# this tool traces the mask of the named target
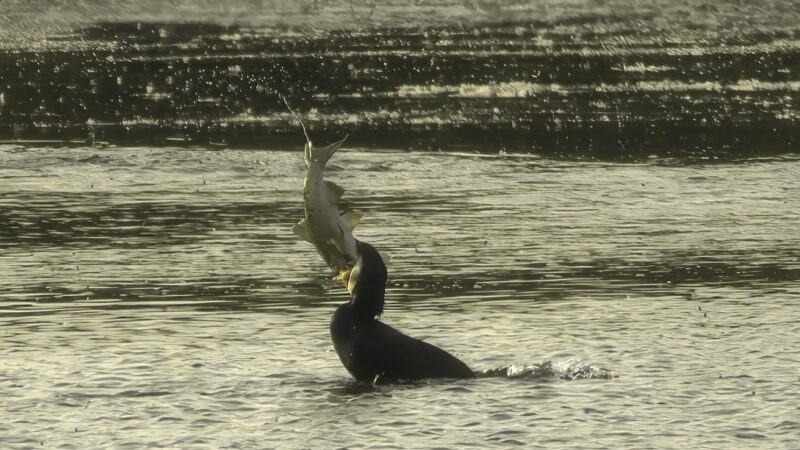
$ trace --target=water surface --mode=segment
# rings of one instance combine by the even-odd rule
[[[346,292],[331,279],[315,249],[291,235],[291,225],[302,216],[302,163],[300,151],[133,147],[37,148],[7,145],[0,147],[0,386],[0,432],[5,448],[354,448],[487,447],[503,445],[588,447],[792,448],[800,435],[799,377],[800,271],[800,160],[794,155],[716,163],[654,158],[634,164],[550,159],[529,155],[343,150],[336,156],[328,176],[346,188],[347,206],[366,215],[355,235],[391,256],[386,323],[451,351],[479,372],[505,367],[520,375],[364,388],[353,385],[330,345],[327,323],[336,305],[346,300]]]
[[[0,141],[50,141],[150,146],[209,144],[225,147],[288,148],[294,145],[295,125],[280,96],[287,97],[317,135],[330,140],[349,132],[351,144],[371,148],[402,148],[418,150],[484,150],[622,159],[656,156],[752,157],[796,151],[800,136],[800,7],[795,0],[769,3],[722,0],[699,2],[608,0],[467,1],[457,0],[327,1],[174,1],[167,7],[152,0],[127,1],[90,0],[52,10],[40,0],[5,7],[0,2]]]

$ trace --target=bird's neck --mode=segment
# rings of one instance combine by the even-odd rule
[[[358,320],[373,320],[383,312],[384,302],[384,289],[374,290],[376,289],[361,289],[354,294],[350,302],[353,313]]]

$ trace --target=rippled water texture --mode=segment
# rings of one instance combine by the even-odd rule
[[[289,228],[301,215],[302,159],[295,152],[159,148],[50,148],[0,147],[0,434],[4,448],[357,448],[486,447],[504,444],[557,447],[792,448],[800,435],[799,377],[800,293],[800,161],[796,156],[698,165],[663,159],[634,164],[564,161],[522,156],[344,150],[335,157],[329,176],[347,189],[348,206],[366,215],[356,234],[391,256],[388,304],[383,321],[450,350],[479,372],[511,366],[511,375],[363,389],[351,383],[330,345],[327,324],[336,304],[347,299],[311,246],[294,238]],[[616,377],[588,377],[609,369]]]
[[[697,1],[649,0],[385,0],[173,0],[167,6],[156,0],[90,0],[62,2],[6,0],[0,3],[0,142],[26,140],[131,145],[213,145],[238,148],[288,148],[294,144],[295,125],[280,96],[287,97],[318,135],[331,139],[349,132],[351,144],[372,148],[462,151],[485,150],[618,159],[689,156],[717,158],[767,156],[797,151],[800,131],[800,0],[762,1],[719,0]]]

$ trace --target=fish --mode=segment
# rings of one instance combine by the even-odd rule
[[[291,228],[293,233],[302,239],[313,244],[334,275],[346,284],[348,275],[355,264],[358,256],[356,239],[353,235],[353,231],[363,216],[351,211],[340,214],[338,205],[344,193],[344,189],[332,182],[323,178],[326,165],[335,152],[343,145],[347,137],[326,147],[314,147],[306,133],[306,142],[304,150],[305,175],[303,192],[305,217]]]

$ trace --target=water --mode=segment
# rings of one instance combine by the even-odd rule
[[[290,226],[302,216],[302,163],[299,143],[295,151],[152,147],[0,147],[0,391],[0,435],[4,448],[386,448],[527,446],[590,447],[793,448],[800,437],[800,417],[797,337],[800,333],[800,158],[795,154],[716,163],[657,158],[634,163],[586,161],[497,153],[407,152],[352,148],[338,152],[328,176],[346,188],[348,206],[366,215],[355,234],[390,255],[390,286],[384,322],[451,351],[478,372],[510,367],[511,375],[366,388],[353,385],[332,349],[326,325],[336,305],[346,300],[346,292],[327,276],[325,266],[312,247],[291,235]]]
[[[783,2],[744,2],[728,0],[693,2],[618,0],[393,1],[377,6],[374,1],[180,0],[165,8],[161,2],[137,0],[138,11],[120,0],[88,0],[50,10],[39,0],[4,7],[0,2],[0,141],[66,141],[128,145],[215,145],[223,147],[288,148],[294,144],[296,125],[280,97],[286,96],[318,136],[330,140],[349,132],[351,144],[372,148],[529,152],[565,157],[632,158],[649,157],[749,157],[795,152],[800,141],[800,7]]]
[[[800,232],[800,127],[800,32],[797,2],[585,0],[490,1],[196,0],[59,2],[6,0],[0,8],[0,448],[485,448],[510,446],[564,448],[795,448],[799,440]],[[328,319],[346,297],[311,246],[290,234],[291,225],[302,217],[302,137],[281,96],[302,113],[317,144],[349,134],[348,149],[337,154],[327,175],[346,188],[345,206],[366,215],[355,234],[391,257],[388,302],[382,321],[449,350],[481,374],[477,379],[369,387],[355,385],[339,363],[328,338]]]

